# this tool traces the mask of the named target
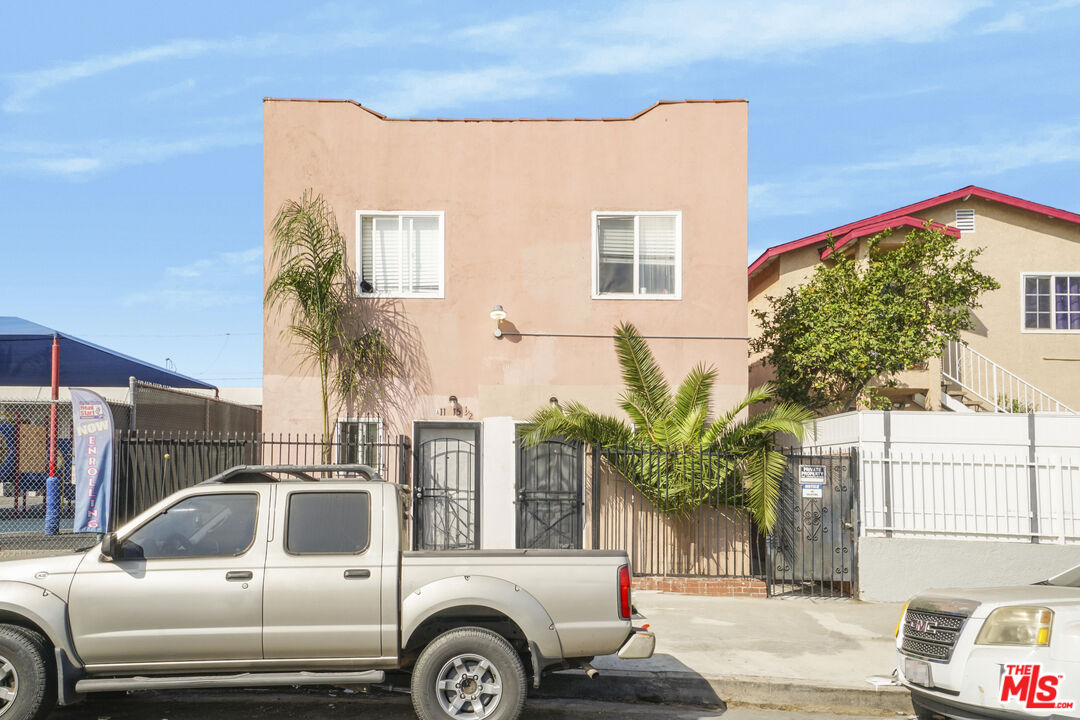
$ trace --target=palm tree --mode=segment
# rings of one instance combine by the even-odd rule
[[[365,326],[357,320],[355,288],[347,262],[345,238],[340,231],[333,211],[323,197],[309,189],[297,200],[289,200],[282,204],[271,227],[273,242],[273,264],[277,269],[264,294],[268,311],[288,306],[291,321],[285,332],[293,337],[304,362],[316,365],[320,381],[324,441],[330,438],[330,403],[332,398],[343,400],[356,392],[365,376],[385,375],[393,365],[394,357],[378,329]],[[324,462],[329,460],[330,444],[324,446]]]
[[[552,404],[537,411],[520,431],[525,446],[533,446],[557,436],[599,446],[606,459],[658,509],[670,512],[687,511],[723,496],[744,505],[762,529],[770,530],[776,519],[776,507],[786,460],[772,445],[775,433],[788,433],[802,440],[805,423],[813,414],[794,403],[779,402],[750,417],[743,416],[750,406],[771,401],[775,390],[770,383],[753,389],[738,404],[720,417],[710,418],[709,403],[717,373],[714,367],[698,364],[673,393],[647,342],[632,324],[622,323],[616,328],[615,347],[625,388],[619,401],[630,422],[594,412],[579,402],[568,403],[566,409]]]

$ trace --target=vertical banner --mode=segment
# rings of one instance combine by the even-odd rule
[[[72,462],[75,482],[75,503],[73,532],[89,532],[104,533],[108,531],[111,501],[114,426],[110,410],[105,400],[92,391],[79,388],[71,388],[74,441]]]

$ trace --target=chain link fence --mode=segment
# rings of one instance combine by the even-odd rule
[[[50,451],[51,401],[0,401],[0,558],[31,557],[54,554],[93,544],[99,536],[91,533],[73,534],[74,490],[72,471],[72,414],[70,402],[56,402],[56,476],[60,482],[60,531],[54,535],[45,535],[45,506],[46,484],[50,468]],[[131,407],[121,404],[109,403],[117,427],[127,427]]]

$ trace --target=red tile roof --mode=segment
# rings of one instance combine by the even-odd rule
[[[747,103],[746,99],[719,99],[703,100],[659,101],[653,105],[629,117],[591,118],[390,118],[367,107],[356,101],[343,99],[317,99],[264,97],[264,102],[295,102],[340,103],[352,104],[382,120],[391,121],[422,122],[617,122],[635,120],[661,105],[704,103]]]
[[[767,249],[748,268],[748,276],[752,276],[779,255],[808,246],[827,243],[830,235],[835,239],[837,248],[852,240],[874,234],[890,227],[910,227],[914,221],[920,227],[923,221],[911,216],[915,213],[970,196],[996,202],[1080,225],[1080,214],[1074,213],[1025,200],[972,185],[916,203],[899,208]],[[958,231],[950,226],[933,224],[949,234],[958,235]]]

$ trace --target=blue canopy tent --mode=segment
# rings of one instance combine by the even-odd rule
[[[129,378],[179,388],[217,389],[213,385],[133,358],[18,317],[0,316],[0,386],[46,386],[51,384],[53,340],[58,340],[60,356],[58,385],[67,386],[125,387],[129,385]]]
[[[4,316],[0,318],[0,386],[51,386],[48,450],[49,454],[48,475],[46,482],[45,533],[51,536],[58,532],[60,486],[57,476],[57,406],[60,386],[127,387],[132,379],[179,388],[216,390],[215,386],[130,357],[18,317]],[[18,498],[14,506],[18,510]]]

